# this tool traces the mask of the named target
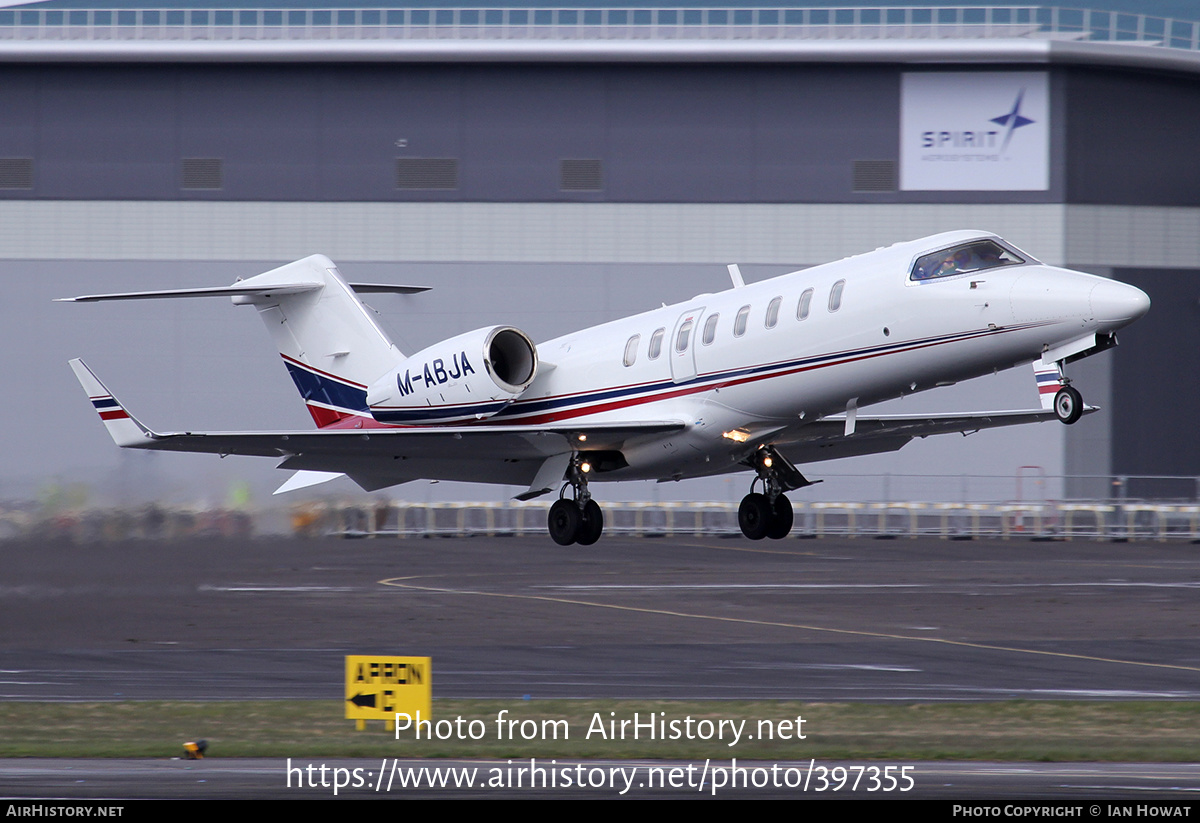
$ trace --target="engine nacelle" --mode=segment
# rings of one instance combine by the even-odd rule
[[[466,333],[431,346],[411,356],[394,371],[377,381],[367,391],[367,404],[377,421],[398,424],[445,423],[484,419],[497,413],[521,395],[536,378],[538,363],[537,348],[526,334],[511,326],[494,326]]]

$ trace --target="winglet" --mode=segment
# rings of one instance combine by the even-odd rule
[[[135,447],[143,444],[152,433],[127,412],[119,402],[80,358],[69,361],[76,376],[113,440],[119,447]]]

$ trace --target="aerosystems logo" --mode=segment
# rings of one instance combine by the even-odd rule
[[[1002,154],[1007,148],[1015,130],[1024,126],[1032,125],[1035,121],[1021,115],[1021,104],[1026,91],[1023,87],[1017,96],[1012,109],[1009,113],[998,117],[992,118],[991,122],[1005,127],[1005,134],[1003,143],[1000,150]]]
[[[1047,74],[1023,72],[1019,73],[911,73],[903,75],[901,109],[901,190],[972,190],[1047,190],[1049,179],[1049,119]]]

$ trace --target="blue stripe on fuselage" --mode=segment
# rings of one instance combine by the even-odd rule
[[[991,335],[1004,329],[979,329],[969,331],[861,348],[766,364],[761,364],[733,369],[718,373],[704,374],[677,384],[671,380],[667,380],[539,400],[517,401],[497,414],[494,419],[506,418],[559,410],[570,406],[587,405],[640,394],[650,394],[674,388],[699,384],[717,384],[758,374],[815,367],[882,354]]]
[[[364,389],[349,385],[306,369],[285,359],[285,364],[301,396],[307,401],[311,400],[334,407],[351,411],[369,413]]]

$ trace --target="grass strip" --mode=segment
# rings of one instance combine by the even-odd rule
[[[184,740],[207,739],[210,757],[601,758],[624,759],[820,759],[1200,762],[1200,702],[1024,702],[888,705],[858,704],[808,704],[796,702],[559,701],[440,700],[434,703],[434,732],[449,739],[415,739],[410,729],[398,739],[378,721],[369,721],[365,731],[357,731],[338,701],[0,703],[0,757],[165,757],[181,755]],[[656,722],[654,738],[644,724],[634,740],[633,720]],[[741,740],[731,746],[733,728],[743,720]],[[621,739],[621,721],[628,721]]]

